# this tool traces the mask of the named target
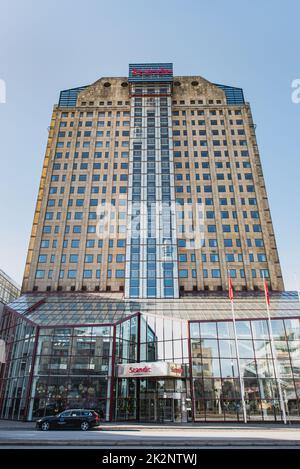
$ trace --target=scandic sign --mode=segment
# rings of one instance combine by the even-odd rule
[[[159,377],[163,376],[178,377],[183,377],[184,371],[182,365],[174,363],[168,362],[145,362],[143,363],[134,363],[128,364],[118,365],[118,377]]]
[[[131,72],[132,74],[132,76],[136,76],[153,75],[172,75],[172,71],[173,70],[164,68],[154,69],[141,69],[133,68]]]
[[[149,64],[129,64],[129,75],[128,82],[171,82],[173,78],[173,63],[151,63]]]

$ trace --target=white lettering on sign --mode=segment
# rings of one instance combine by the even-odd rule
[[[145,377],[149,376],[154,377],[166,376],[175,377],[183,377],[184,373],[183,365],[174,363],[166,362],[145,362],[141,363],[118,364],[118,377]]]

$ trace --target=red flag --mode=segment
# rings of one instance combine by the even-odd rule
[[[270,306],[270,298],[268,286],[267,281],[268,280],[264,279],[264,283],[265,295],[267,305]]]
[[[233,301],[233,288],[231,279],[230,274],[231,273],[228,273],[228,277],[229,291],[229,297],[230,301]]]

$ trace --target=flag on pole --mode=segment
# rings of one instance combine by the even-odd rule
[[[267,305],[270,306],[270,297],[269,293],[268,284],[266,279],[264,279],[264,284],[265,296]]]
[[[230,272],[228,272],[228,276],[229,292],[229,298],[232,303],[233,300],[233,288],[231,279],[230,274]]]

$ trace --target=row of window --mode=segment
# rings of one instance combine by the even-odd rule
[[[123,151],[119,152],[114,150],[113,154],[113,158],[128,158],[129,156],[129,152],[127,151]],[[89,158],[90,157],[90,153],[85,151],[80,152],[82,153],[76,152],[74,152],[74,159],[78,159],[79,157],[83,159]],[[108,159],[110,156],[110,152],[104,152],[104,153],[97,151],[96,153],[95,151],[93,157],[96,159],[102,158]],[[61,158],[69,159],[70,157],[70,152],[56,152],[54,156],[55,159],[63,159]],[[53,169],[60,169],[60,167],[56,166],[60,163],[57,163],[53,165]],[[68,169],[65,163],[64,165],[64,169]],[[77,163],[75,168],[73,164],[73,170],[77,168]]]
[[[209,156],[225,158],[227,159],[229,156],[229,151],[214,151],[213,153],[206,151],[202,151],[199,153],[198,151],[194,151],[192,154],[197,159],[199,155],[203,158],[208,158]],[[183,158],[181,157],[187,158],[191,155],[188,151],[183,153],[180,151],[173,151],[174,158]],[[176,161],[174,165],[176,169],[177,168],[183,168],[190,169],[190,162],[184,162],[184,163]],[[240,157],[244,158],[249,156],[248,150],[244,151],[239,151],[241,152],[234,151],[234,157]],[[202,168],[209,168],[210,166],[209,161],[205,161],[201,163]],[[249,160],[242,162],[242,166],[250,168],[251,164]],[[220,166],[223,162],[216,161],[215,164],[216,167],[224,167]],[[229,160],[225,163],[226,169],[231,167]],[[195,161],[194,164],[196,168],[199,168],[199,162]],[[240,169],[241,165],[240,162],[236,162],[236,167]]]
[[[100,137],[111,137],[111,131],[106,129],[105,133],[103,130],[99,131],[77,131],[75,135],[74,136],[79,137],[93,137],[91,136]],[[68,138],[73,137],[73,133],[72,131],[59,131],[58,134],[58,138]],[[122,131],[121,134],[123,136],[129,136],[129,131]],[[128,127],[130,125],[130,121],[125,121],[121,124]],[[119,137],[120,135],[120,131],[115,131],[115,137]],[[120,126],[120,121],[117,121],[117,126]]]
[[[177,242],[178,247],[185,248],[195,248],[195,240],[191,239],[185,240],[187,239],[178,239]],[[253,247],[253,245],[258,248],[264,248],[264,243],[263,239],[259,238],[253,240],[248,238],[246,240],[247,247]],[[241,247],[241,240],[238,238],[234,240],[230,238],[226,238],[228,239],[223,239],[224,247],[234,247],[234,245],[237,247]],[[218,240],[214,238],[209,239],[203,239],[202,243],[202,247],[209,247],[214,248],[218,247]]]
[[[101,276],[101,271],[102,270],[98,269],[94,271],[91,269],[84,269],[82,277],[85,279],[97,278],[98,280]],[[77,273],[77,269],[69,269],[68,271],[60,270],[59,275],[59,279],[63,279],[65,278],[72,279],[76,279]],[[114,278],[120,279],[121,278],[125,278],[125,269],[116,269],[115,271]],[[41,280],[46,278],[46,271],[38,269],[36,272],[35,278]],[[48,280],[53,278],[53,270],[49,270],[47,276]],[[112,270],[108,269],[107,272],[107,278],[113,278],[112,274]]]
[[[91,263],[95,262],[99,263],[102,262],[102,254],[97,254],[99,255],[95,256],[92,254],[86,254],[84,257],[84,262],[87,263]],[[125,261],[125,254],[116,254],[114,257],[111,253],[108,256],[108,262],[110,263],[114,262],[119,263],[124,263]],[[78,263],[79,259],[79,255],[77,254],[70,254],[67,262],[67,257],[64,253],[61,257],[61,263],[67,263],[65,262],[74,263]],[[54,254],[50,256],[49,256],[45,254],[41,254],[38,258],[38,262],[41,263],[48,263],[48,257],[51,263],[55,262],[55,256]]]
[[[127,186],[112,186],[112,193],[116,193],[118,192],[122,194],[123,192],[123,194],[127,193]],[[57,194],[58,192],[58,187],[52,185],[49,189],[49,195]],[[84,204],[84,199],[77,199],[76,202],[76,206],[83,206]],[[95,206],[99,205],[98,204],[98,199],[91,199],[90,201],[90,205]],[[108,191],[106,186],[102,186],[101,189],[101,193],[104,194]],[[64,194],[65,190],[64,192],[65,186],[61,186],[59,192],[60,194]],[[74,193],[75,189],[74,187],[71,187],[70,194]],[[93,193],[99,193],[99,189],[97,192],[96,187]]]
[[[99,117],[104,117],[106,116],[111,117],[112,115],[112,111],[101,111],[97,112],[91,111],[84,112],[82,110],[79,114],[80,117],[94,117],[95,115]],[[71,118],[75,117],[75,113],[73,112],[62,112],[61,114],[61,118],[67,118],[71,117]],[[117,111],[116,115],[119,117],[122,115],[127,117],[131,116],[129,111]]]
[[[118,248],[124,248],[126,245],[126,240],[124,239],[119,239],[115,240],[113,239],[109,239],[109,243],[108,244],[109,248],[117,247]],[[88,239],[90,240],[86,240],[85,244],[86,248],[92,248],[96,247],[101,248],[103,247],[103,240],[101,239],[96,240],[92,239]],[[80,246],[80,239],[73,239],[71,240],[64,240],[63,243],[63,248],[68,248],[69,246],[69,241],[70,243],[70,247],[73,248],[79,248]],[[40,247],[43,248],[49,248],[50,246],[50,240],[43,239],[41,242]],[[57,248],[57,240],[52,240],[52,246],[53,248]]]
[[[243,262],[243,254],[239,253],[239,254],[226,253],[225,256],[225,262]],[[201,257],[202,262],[206,263],[208,258],[210,263],[219,262],[219,254],[214,253],[208,255],[202,252]],[[86,254],[84,258],[84,263],[102,262],[102,254],[95,255],[91,254]],[[196,262],[196,258],[195,254],[190,254],[190,257],[186,254],[179,254],[178,257],[179,262],[183,263],[190,262]],[[108,262],[111,263],[112,262],[121,263],[125,262],[125,254],[116,254],[114,257],[111,253],[108,256]],[[47,263],[48,261],[52,263],[55,262],[55,254],[50,255],[42,254],[38,257],[38,263]],[[70,263],[77,263],[79,259],[79,254],[70,254],[68,261]],[[256,256],[258,262],[266,262],[267,260],[266,255],[262,253],[258,253]],[[79,246],[78,240],[74,240],[70,245],[74,248],[78,248]],[[249,262],[255,262],[254,254],[252,252],[249,256]],[[65,253],[61,257],[61,263],[66,263],[67,259]],[[91,243],[87,242],[86,247],[95,247]],[[41,248],[46,246],[41,243]],[[64,248],[68,245],[64,243]],[[49,248],[49,243],[45,245]],[[88,240],[91,241],[95,240]]]
[[[179,269],[179,279],[197,278],[197,270],[195,269],[187,270],[189,269]],[[202,272],[203,278],[221,278],[221,273],[220,269],[203,269]],[[101,274],[100,268],[94,271],[91,269],[83,269],[83,278],[87,279],[96,278],[100,278]],[[59,274],[59,278],[62,279],[64,278],[75,279],[77,275],[77,269],[69,269],[68,271],[60,270]],[[231,278],[245,278],[245,273],[244,269],[229,269]],[[125,278],[125,269],[116,269],[115,271],[114,278],[118,279]],[[45,279],[46,271],[38,269],[36,272],[35,278],[40,280]],[[260,269],[259,274],[260,278],[269,278],[269,273],[268,269]],[[257,278],[257,269],[251,269],[252,278]],[[49,279],[53,279],[53,270],[49,270],[47,278]],[[107,273],[107,278],[112,278],[112,270],[108,268]]]
[[[197,269],[179,269],[179,277],[180,279],[197,278]],[[203,278],[221,278],[221,273],[220,269],[202,269]],[[231,279],[232,278],[245,278],[245,273],[244,269],[229,269]],[[259,269],[259,274],[260,278],[269,278],[269,273],[268,269]],[[257,278],[257,269],[251,269],[251,274],[252,278]],[[226,275],[228,274],[226,270]]]
[[[97,149],[97,147],[103,147],[103,141],[97,141],[93,144],[93,142],[87,141],[76,141],[75,146],[77,148],[81,147],[85,148],[89,148],[91,146],[91,142]],[[69,148],[71,147],[73,143],[72,141],[66,142],[62,141],[58,141],[56,145],[57,148],[63,148],[65,145],[68,149]],[[121,146],[124,147],[129,147],[129,141],[126,140],[121,142]],[[110,147],[111,142],[109,140],[105,142],[105,147]],[[114,141],[114,147],[118,147],[120,142],[117,140]]]
[[[210,132],[212,136],[221,135],[226,135],[226,133],[225,129],[220,130],[216,129],[212,129]],[[187,136],[188,134],[187,130],[174,130],[173,133],[173,137],[179,136],[184,135],[182,136]],[[245,130],[243,129],[231,129],[230,131],[231,135],[245,135]],[[204,136],[208,134],[208,132],[204,129],[200,129],[202,130],[198,130],[198,135],[200,136]],[[197,131],[195,130],[193,128],[192,133],[193,136],[197,136]],[[204,122],[202,121],[197,121],[200,122]],[[191,121],[194,122],[196,121]]]
[[[216,188],[219,193],[225,192],[229,192],[233,193],[234,191],[234,186],[232,185],[227,186],[223,185],[218,185]],[[242,186],[244,185],[239,185],[239,192],[243,192],[245,191],[250,193],[254,193],[255,189],[254,185],[250,185]],[[187,185],[188,186],[175,186],[175,192],[178,193],[182,193],[184,192],[191,193],[191,186]],[[202,188],[204,193],[212,193],[213,191],[213,186],[211,185],[203,185]],[[196,186],[196,189],[197,193],[201,193],[201,186]]]
[[[216,173],[216,179],[219,180],[225,180],[225,178],[228,180],[232,180],[232,174],[228,172],[229,173]],[[252,173],[248,173],[244,172],[246,173],[238,173],[237,175],[237,179],[241,181],[243,176],[245,180],[253,180],[253,176]],[[175,174],[175,180],[182,180],[187,179],[185,180],[190,180],[190,174],[186,172],[184,176],[182,173],[178,173],[180,174]],[[201,175],[203,180],[211,180],[211,173],[202,173]],[[196,172],[195,177],[196,180],[200,180],[200,174]]]
[[[173,143],[174,147],[178,147],[182,146],[189,147],[190,145],[189,141],[187,140],[174,140]],[[221,140],[217,139],[213,139],[212,141],[212,145],[215,146],[226,146],[229,144],[228,143],[227,139]],[[193,146],[207,147],[208,145],[208,141],[206,140],[193,140],[192,143]],[[242,139],[237,141],[238,140],[233,139],[231,142],[233,146],[237,146],[238,145],[243,146],[247,146],[247,140]],[[78,141],[78,145],[79,147],[79,143]]]
[[[225,114],[223,109],[215,110],[209,109],[211,110],[206,110],[200,109],[202,110],[191,110],[191,114],[194,115],[197,113],[197,115],[206,115],[204,114],[211,115],[217,115],[217,114],[221,115]],[[224,111],[229,115],[239,115],[239,117],[242,113],[240,109],[234,109],[236,110],[228,109]],[[175,110],[174,109],[173,113],[178,113],[173,115],[179,115],[179,111]],[[181,100],[178,104],[185,104],[185,101]],[[199,100],[201,101],[198,101],[198,104],[204,104],[203,100]],[[181,115],[186,115],[186,111],[184,110],[180,112],[183,114]],[[213,104],[213,100],[209,100],[209,104]],[[217,104],[221,104],[221,100],[217,100]],[[172,104],[177,104],[177,101],[173,101]],[[191,102],[192,104],[196,104],[196,102]]]
[[[242,253],[235,254],[231,253],[225,253],[225,262],[243,262],[243,257],[244,257]],[[214,253],[208,255],[202,252],[201,257],[202,262],[206,263],[208,258],[210,263],[219,262],[219,254]],[[186,254],[179,254],[178,257],[179,262],[185,263],[190,261],[192,262],[196,262],[196,257],[194,253],[189,256]],[[256,256],[258,262],[266,262],[267,260],[265,253],[258,253]],[[255,258],[253,253],[249,253],[249,262],[255,262]]]

